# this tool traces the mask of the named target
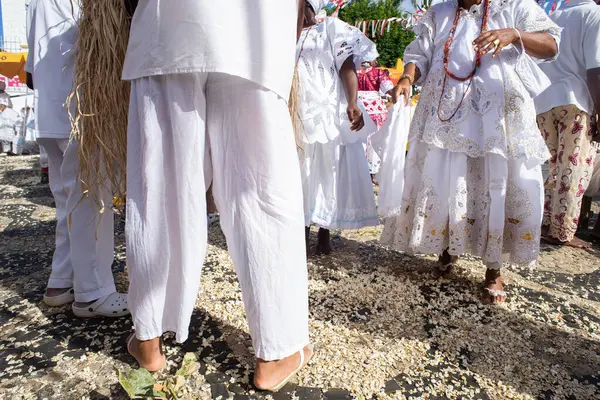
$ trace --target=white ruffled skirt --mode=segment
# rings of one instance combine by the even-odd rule
[[[505,261],[518,264],[531,264],[538,259],[543,207],[543,186],[541,166],[527,168],[524,159],[506,159],[499,155],[490,153],[480,158],[472,158],[463,153],[454,152],[418,141],[412,143],[406,163],[405,183],[401,208],[398,215],[386,218],[381,242],[395,249],[412,254],[440,254],[447,248],[452,255],[472,254],[480,257],[489,265]]]
[[[362,143],[358,143],[342,145],[339,139],[324,143],[305,143],[304,148],[299,151],[302,176],[306,226],[315,225],[328,229],[357,229],[369,226],[377,226],[379,222],[370,174]]]

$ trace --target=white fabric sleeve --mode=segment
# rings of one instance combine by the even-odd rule
[[[600,68],[600,8],[597,13],[590,13],[585,27],[583,30],[583,52],[585,64],[585,68],[588,70],[596,68]]]
[[[338,72],[346,60],[352,56],[355,64],[358,68],[362,62],[376,60],[379,56],[375,44],[358,29],[336,18],[327,18],[325,22],[327,24],[327,32],[328,38],[332,46],[333,54]]]
[[[26,30],[27,38],[28,52],[25,66],[24,67],[25,71],[29,73],[33,73],[34,65],[35,39],[35,26],[34,19],[35,21],[36,0],[30,1],[27,11]]]
[[[551,35],[557,43],[557,47],[560,48],[560,42],[562,29],[558,26],[534,0],[519,0],[512,2],[515,27],[519,30],[530,33],[543,32]],[[552,58],[539,61],[553,61],[558,57],[558,53]]]
[[[415,84],[423,83],[427,75],[432,64],[435,47],[434,41],[436,32],[435,17],[435,7],[431,7],[424,15],[414,29],[417,38],[406,47],[404,54],[404,65],[415,64],[421,75],[419,80]]]

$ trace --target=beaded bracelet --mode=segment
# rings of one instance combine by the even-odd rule
[[[414,78],[408,74],[403,74],[400,78],[400,80],[407,79],[408,79],[411,86],[414,84]]]

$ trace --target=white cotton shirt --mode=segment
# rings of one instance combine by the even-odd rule
[[[559,26],[564,27],[558,60],[540,66],[553,84],[546,91],[536,98],[536,110],[539,115],[559,106],[574,105],[583,111],[591,113],[595,107],[587,85],[587,70],[600,67],[600,7],[592,0],[572,0],[550,16]]]
[[[74,46],[78,36],[77,20],[79,15],[79,8],[77,1],[65,0],[32,0],[28,5],[27,26],[27,38],[29,50],[25,70],[33,75],[34,87],[34,105],[36,112],[37,137],[62,139],[69,138],[71,130],[71,126],[65,103],[72,89],[73,73],[75,62]]]
[[[175,2],[171,0],[140,0],[133,18],[122,79],[131,80],[149,76],[201,72],[216,72],[229,74],[250,80],[276,93],[287,100],[289,96],[293,74],[297,23],[297,0],[182,0]]]

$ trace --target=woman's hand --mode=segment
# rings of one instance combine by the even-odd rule
[[[388,93],[391,95],[393,104],[397,103],[400,97],[404,96],[405,105],[408,104],[412,87],[412,86],[408,78],[402,78],[398,83],[395,88]]]
[[[364,122],[363,115],[359,107],[355,104],[349,104],[347,110],[347,114],[351,125],[350,130],[353,131],[359,131],[363,128],[365,124]]]
[[[493,57],[496,57],[502,49],[512,44],[516,44],[519,40],[519,35],[516,29],[509,28],[503,29],[488,31],[480,35],[473,43],[475,51],[481,53],[479,54],[484,55],[495,49]]]

